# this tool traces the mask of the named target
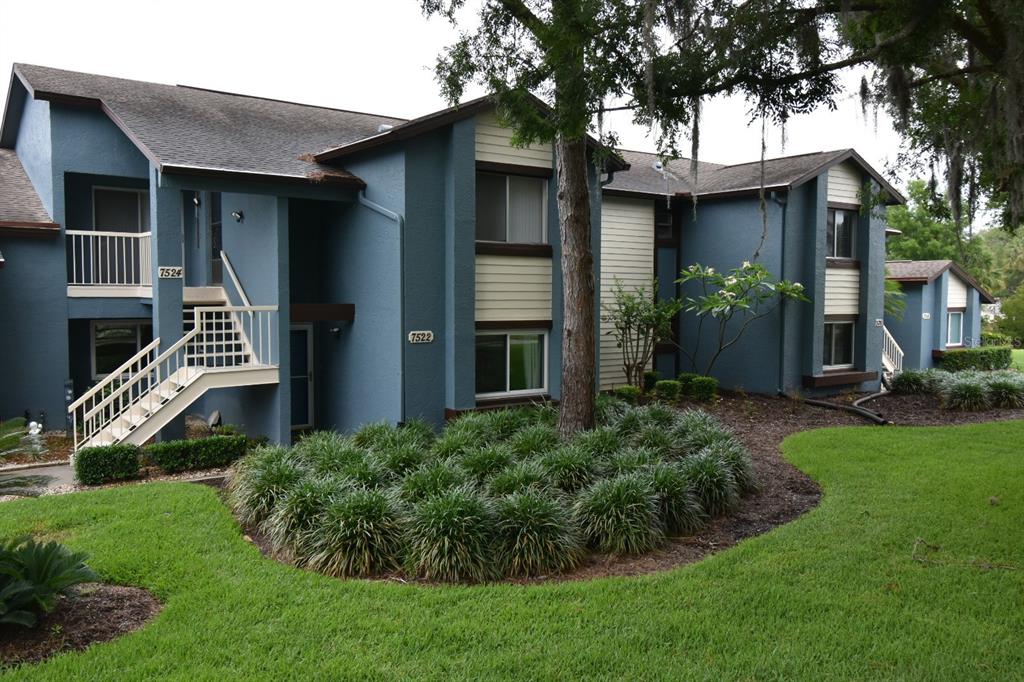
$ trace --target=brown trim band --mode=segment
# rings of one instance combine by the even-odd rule
[[[844,258],[826,257],[826,267],[834,269],[853,269],[860,270],[860,261],[856,259]]]
[[[819,388],[846,385],[851,385],[874,380],[878,378],[878,372],[837,371],[835,372],[829,372],[818,375],[805,375],[803,378],[803,385],[808,388]]]
[[[290,322],[341,321],[353,321],[355,316],[355,305],[350,303],[292,303],[289,307]]]
[[[826,323],[845,322],[855,322],[859,319],[859,315],[855,314],[832,314],[830,315],[825,315],[824,319]]]
[[[496,173],[510,175],[516,175],[550,179],[553,175],[553,169],[533,166],[501,163],[485,161],[476,161],[476,170],[480,172]]]
[[[551,244],[528,244],[482,241],[476,241],[475,246],[475,254],[480,255],[491,255],[533,257],[552,257],[553,251]]]
[[[656,200],[660,199],[664,200],[666,194],[660,194],[642,191],[634,191],[621,189],[607,188],[602,188],[602,195],[612,197],[627,198],[639,200]],[[673,197],[684,195],[673,193]]]
[[[35,223],[11,221],[0,221],[0,236],[18,236],[41,237],[55,237],[60,235],[60,225],[56,223]]]
[[[945,354],[945,350],[933,349],[931,353],[933,360],[941,360]]]
[[[557,404],[558,400],[552,400],[551,396],[546,394],[527,396],[513,396],[478,400],[475,407],[469,408],[445,408],[444,415],[446,421],[450,421],[466,413],[499,409],[508,407],[537,405],[545,403]]]
[[[546,329],[550,330],[552,326],[552,320],[516,320],[514,321],[478,321],[475,323],[477,331],[497,331],[514,330],[537,329]]]
[[[859,212],[861,210],[862,206],[858,204],[845,203],[841,202],[834,202],[831,201],[827,202],[827,208],[845,210],[851,210]]]
[[[947,307],[947,312],[966,312],[966,307]]]

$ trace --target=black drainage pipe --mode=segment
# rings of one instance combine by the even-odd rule
[[[888,425],[893,423],[886,419],[879,414],[865,408],[853,405],[843,405],[815,399],[805,398],[804,402],[809,405],[848,412],[861,417],[879,425]]]

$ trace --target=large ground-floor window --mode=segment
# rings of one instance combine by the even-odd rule
[[[150,320],[105,320],[101,321],[93,321],[91,326],[92,374],[95,381],[108,375],[130,359],[140,350],[151,342],[153,337],[152,324]]]
[[[949,311],[947,314],[947,346],[958,347],[963,345],[963,321],[964,313],[961,311]]]
[[[854,322],[827,322],[824,326],[824,347],[823,364],[825,369],[832,369],[849,368],[853,366],[854,343]]]
[[[536,394],[546,393],[546,357],[547,333],[542,331],[508,332],[495,332],[478,333],[476,340],[476,393],[478,397]]]

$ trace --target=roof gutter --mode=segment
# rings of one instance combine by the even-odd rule
[[[403,215],[389,209],[368,199],[364,189],[359,191],[357,198],[359,204],[395,222],[398,228],[399,254],[399,266],[400,327],[402,332],[400,351],[400,367],[401,371],[400,382],[400,422],[406,422],[406,345],[404,337],[406,315],[405,290],[405,254],[404,243],[405,219]]]

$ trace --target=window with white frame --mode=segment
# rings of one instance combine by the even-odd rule
[[[963,346],[963,321],[964,313],[961,311],[949,311],[947,314],[947,346]]]
[[[107,187],[93,187],[93,229],[101,231],[127,232],[132,233],[145,232],[149,230],[149,200],[148,191],[138,189]]]
[[[541,394],[546,392],[546,380],[547,370],[546,361],[547,333],[542,331],[479,332],[476,337],[476,393],[478,397]]]
[[[857,212],[852,210],[829,208],[827,214],[827,234],[826,257],[833,258],[854,258],[855,248],[855,229],[857,218]]]
[[[854,322],[826,322],[824,326],[824,345],[823,364],[825,369],[849,368],[853,366],[854,342]]]
[[[547,212],[547,180],[543,178],[478,172],[476,178],[476,240],[483,241],[528,244],[546,244]]]
[[[93,378],[97,380],[105,377],[130,359],[153,340],[152,322],[148,320],[104,320],[91,323],[91,357]]]

